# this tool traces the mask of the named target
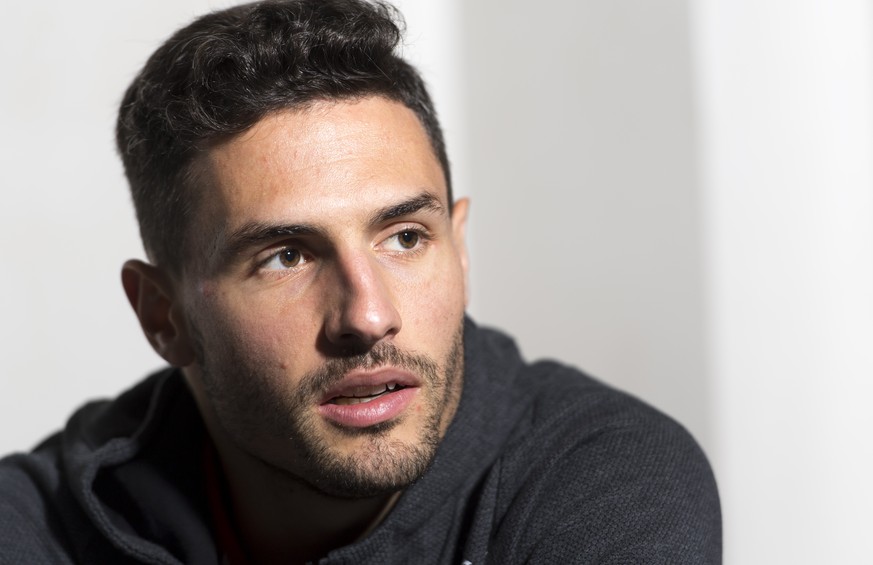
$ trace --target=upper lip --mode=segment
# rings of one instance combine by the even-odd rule
[[[347,373],[343,379],[329,388],[321,398],[320,404],[326,403],[337,397],[350,396],[368,396],[367,389],[387,386],[393,383],[405,387],[420,387],[420,379],[415,375],[405,370],[389,366],[368,370],[354,370]]]

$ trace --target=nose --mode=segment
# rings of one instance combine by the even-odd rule
[[[329,282],[333,288],[326,292],[331,296],[325,324],[326,337],[332,343],[345,349],[352,348],[369,348],[382,340],[397,334],[401,327],[401,317],[395,306],[394,296],[384,274],[374,258],[364,256],[337,258],[335,283]]]

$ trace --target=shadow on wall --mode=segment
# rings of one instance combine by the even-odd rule
[[[470,188],[474,203],[471,230],[474,277],[471,311],[481,323],[499,326],[516,335],[527,357],[557,357],[648,400],[680,420],[706,445],[708,434],[704,351],[700,210],[696,171],[687,2],[681,0],[612,2],[543,0],[533,11],[529,3],[463,2],[461,20],[465,23],[464,94],[468,104]]]

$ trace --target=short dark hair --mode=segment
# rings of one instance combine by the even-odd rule
[[[266,115],[277,110],[303,108],[316,101],[353,99],[376,94],[404,104],[416,114],[425,130],[445,176],[450,204],[452,199],[449,165],[442,133],[433,104],[418,72],[395,52],[402,37],[404,21],[396,9],[386,3],[361,0],[270,0],[238,6],[209,14],[180,29],[151,56],[124,95],[117,120],[116,141],[130,185],[143,243],[151,260],[177,274],[182,266],[188,226],[195,210],[193,160],[211,145],[248,129]]]

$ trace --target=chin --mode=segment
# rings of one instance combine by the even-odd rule
[[[327,495],[342,498],[364,498],[388,495],[401,491],[419,479],[427,470],[433,460],[439,440],[438,438],[429,438],[415,444],[404,443],[398,440],[368,439],[365,445],[352,454],[342,455],[327,453],[317,453],[314,467],[318,469],[309,485],[316,490]]]

